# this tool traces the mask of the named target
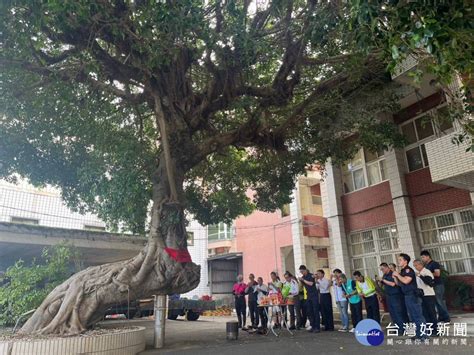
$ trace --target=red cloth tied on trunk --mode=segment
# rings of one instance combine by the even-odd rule
[[[192,260],[188,250],[182,250],[170,248],[165,248],[165,250],[171,258],[181,263],[192,262]]]

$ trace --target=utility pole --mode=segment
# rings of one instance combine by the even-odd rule
[[[273,236],[274,244],[275,262],[275,271],[278,275],[278,266],[277,253],[276,236],[276,225],[273,225]]]
[[[154,313],[155,317],[154,330],[154,347],[159,349],[164,347],[165,329],[165,320],[167,295],[155,295]]]

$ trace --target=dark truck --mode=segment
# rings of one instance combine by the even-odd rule
[[[196,321],[204,311],[209,310],[215,310],[216,308],[215,301],[208,299],[195,300],[189,299],[183,299],[178,295],[171,295],[168,300],[168,313],[167,318],[171,320],[176,320],[178,316],[185,316],[188,321]]]
[[[194,321],[198,319],[203,312],[207,310],[216,310],[215,302],[209,299],[198,300],[184,299],[180,298],[180,295],[171,295],[168,299],[168,313],[167,318],[171,320],[176,320],[180,316],[185,316],[188,321]],[[121,304],[111,307],[106,311],[105,316],[109,315],[122,314],[127,318],[130,319],[137,317],[144,317],[154,315],[154,299],[149,299],[135,300],[128,303]]]

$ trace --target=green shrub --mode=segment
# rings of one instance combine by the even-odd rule
[[[34,260],[30,266],[26,265],[24,261],[20,259],[13,266],[9,267],[3,276],[3,284],[0,288],[0,325],[13,325],[21,314],[38,307],[51,290],[67,278],[70,274],[69,264],[73,255],[71,248],[66,245],[63,244],[48,248],[43,249],[41,264]]]

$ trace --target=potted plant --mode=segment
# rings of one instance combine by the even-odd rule
[[[454,301],[454,305],[463,309],[463,311],[470,312],[474,311],[474,304],[472,301],[471,294],[472,290],[472,286],[467,284],[468,283],[461,282],[455,293],[456,297]]]

